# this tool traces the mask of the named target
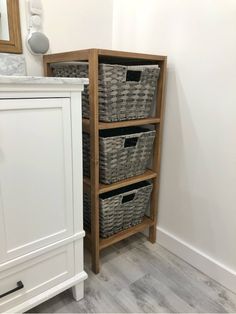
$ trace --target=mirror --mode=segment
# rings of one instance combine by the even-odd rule
[[[3,40],[8,41],[10,40],[9,35],[8,18],[7,8],[7,4],[6,0],[0,0],[0,39]]]
[[[17,53],[22,53],[22,48],[21,35],[20,27],[19,4],[19,0],[0,0],[0,52]]]

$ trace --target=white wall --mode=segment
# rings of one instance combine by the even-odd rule
[[[112,0],[42,0],[44,9],[44,30],[50,40],[52,53],[86,48],[97,47],[168,55],[168,80],[161,181],[158,233],[160,243],[222,283],[236,291],[236,251],[235,247],[236,237],[236,142],[234,138],[236,131],[236,95],[235,91],[236,81],[236,39],[235,35],[236,23],[236,0],[114,0],[114,9]],[[24,45],[24,50],[27,61],[28,74],[42,75],[42,58],[30,56]],[[20,0],[23,39],[27,32],[25,0]]]
[[[74,50],[97,47],[111,49],[112,41],[112,12],[113,0],[99,0],[99,6],[97,0],[42,0],[44,16],[43,19],[43,28],[50,41],[50,49],[49,53],[53,53]],[[28,75],[42,75],[42,58],[37,56],[32,56],[26,48],[25,41],[27,30],[28,6],[26,0],[20,0],[21,23],[24,54],[26,58]]]
[[[224,284],[236,291],[236,70],[236,39],[235,35],[236,23],[236,0],[114,0],[114,19],[113,48],[116,49],[167,55],[169,59],[166,112],[165,120],[163,154],[161,172],[161,181],[158,232],[159,242]]]

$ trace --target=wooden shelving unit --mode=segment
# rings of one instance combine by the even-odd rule
[[[162,56],[98,49],[83,50],[49,55],[44,56],[44,72],[46,76],[52,76],[50,63],[70,61],[87,61],[89,64],[89,89],[90,115],[90,119],[83,119],[83,131],[90,133],[90,139],[91,164],[90,168],[91,178],[84,178],[84,189],[90,191],[92,211],[91,218],[91,234],[87,234],[87,242],[89,240],[92,257],[92,268],[95,273],[98,273],[100,269],[100,251],[113,244],[149,227],[149,241],[153,243],[156,241],[156,229],[158,200],[159,178],[161,155],[161,147],[163,123],[165,86],[167,60],[167,56]],[[156,108],[155,117],[144,119],[109,123],[99,122],[98,83],[98,67],[99,63],[131,65],[143,65],[158,64],[160,67],[160,75],[157,86]],[[148,169],[144,174],[121,181],[113,184],[107,185],[99,183],[99,130],[133,126],[141,126],[143,125],[152,125],[159,131],[154,143],[152,169]],[[128,229],[120,232],[106,239],[99,238],[99,195],[103,193],[145,180],[153,180],[153,191],[151,196],[150,209],[150,217],[145,216],[142,223]]]

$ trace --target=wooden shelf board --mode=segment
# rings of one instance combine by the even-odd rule
[[[148,54],[136,53],[123,51],[119,51],[102,49],[97,49],[98,55],[106,57],[113,57],[117,58],[117,57],[129,59],[136,59],[140,61],[141,60],[149,60],[158,61],[162,61],[166,59],[166,56]]]
[[[149,54],[135,53],[123,51],[118,51],[110,50],[95,48],[89,48],[91,49],[78,50],[74,51],[57,53],[53,54],[49,54],[44,56],[44,62],[56,62],[71,61],[88,60],[90,55],[94,52],[99,56],[101,56],[107,58],[111,57],[115,58],[128,59],[140,61],[164,61],[168,58],[167,57],[162,55],[153,55]]]
[[[134,126],[136,126],[150,124],[155,124],[160,123],[160,119],[158,118],[148,118],[146,119],[130,120],[126,121],[112,122],[99,122],[99,128],[100,130],[116,128]]]
[[[44,63],[66,62],[75,61],[88,61],[90,52],[90,49],[86,49],[84,50],[74,51],[57,53],[53,54],[44,55],[43,58]]]
[[[99,129],[102,130],[118,128],[122,127],[139,126],[150,124],[156,124],[160,123],[160,120],[161,119],[153,117],[155,118],[150,118],[133,120],[114,122],[99,122]],[[91,131],[90,130],[90,123],[89,119],[83,118],[83,130],[87,132]]]
[[[122,231],[116,234],[109,237],[110,238],[102,239],[100,237],[100,241],[99,244],[100,250],[102,250],[109,246],[114,244],[135,234],[149,227],[154,225],[154,221],[150,219],[151,218],[145,216],[142,222],[139,224],[128,229]]]
[[[154,178],[158,175],[156,173],[151,170],[147,170],[144,174],[129,178],[112,184],[100,184],[99,193],[100,194],[107,192],[123,187],[140,182],[147,180],[149,180]]]
[[[105,193],[113,190],[143,181],[152,179],[157,177],[157,173],[153,171],[148,169],[149,170],[146,170],[144,174],[136,176],[123,180],[117,182],[112,184],[101,184],[100,182],[99,189],[99,194]],[[88,177],[84,177],[85,178],[83,180],[86,191],[90,186],[90,180]]]

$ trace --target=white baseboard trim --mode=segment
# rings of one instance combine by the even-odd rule
[[[229,289],[236,293],[236,272],[228,267],[209,256],[182,240],[165,230],[161,228],[157,227],[157,242],[168,250],[181,258],[210,277]]]

